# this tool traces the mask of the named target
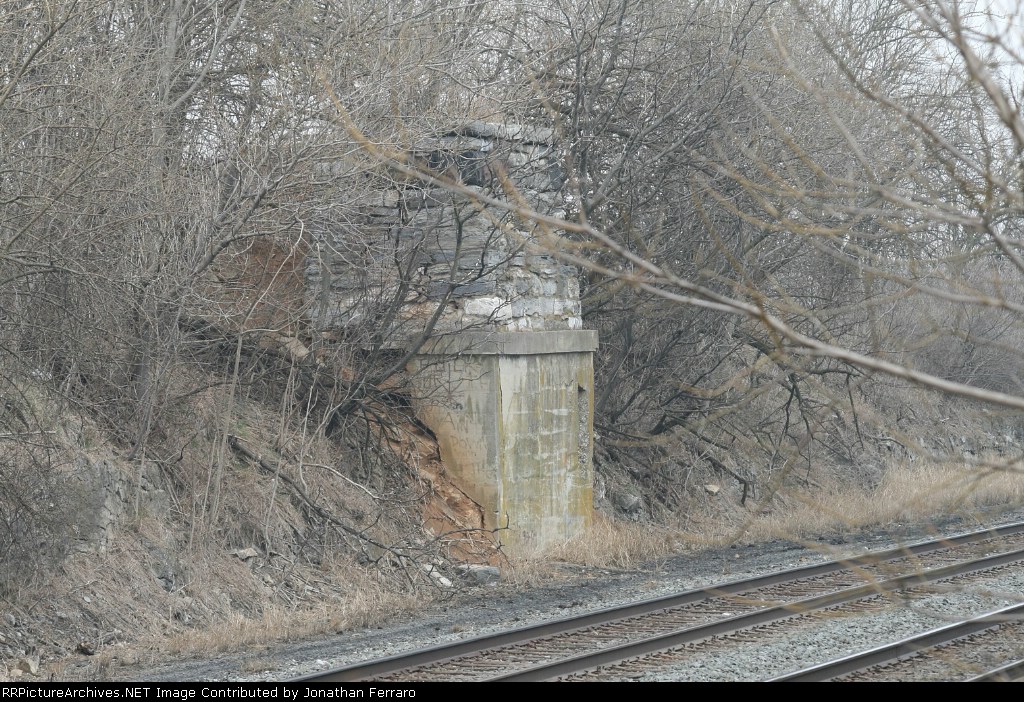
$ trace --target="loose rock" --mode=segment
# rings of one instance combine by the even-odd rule
[[[500,578],[500,569],[493,566],[475,564],[461,565],[457,567],[463,578],[477,584],[484,585],[497,583]]]

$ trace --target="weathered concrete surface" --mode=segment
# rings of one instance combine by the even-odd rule
[[[501,404],[502,490],[499,511],[511,530],[510,541],[546,544],[567,539],[581,532],[592,521],[593,483],[589,439],[592,429],[593,372],[590,352],[540,355],[499,356]]]
[[[417,415],[437,437],[442,461],[448,473],[463,492],[479,505],[485,530],[498,527],[496,515],[500,513],[502,460],[500,439],[500,378],[498,356],[467,356],[458,357],[420,356],[411,361],[410,370],[422,395],[415,403]]]
[[[475,335],[467,339],[453,337],[440,340],[430,349],[439,353],[421,355],[412,364],[426,396],[417,402],[418,416],[437,435],[444,464],[465,493],[481,506],[486,529],[504,529],[498,536],[504,544],[545,546],[574,536],[591,524],[593,510],[592,439],[593,411],[593,375],[592,352],[597,343],[595,331],[564,331],[560,332]],[[448,356],[457,346],[465,349]]]

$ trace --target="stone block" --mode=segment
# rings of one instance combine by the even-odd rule
[[[507,302],[501,298],[497,297],[480,297],[466,300],[463,307],[465,314],[484,317],[508,318],[512,313]]]
[[[359,214],[366,218],[364,221],[368,224],[379,224],[381,219],[386,218],[396,223],[399,221],[400,211],[397,207],[364,207],[359,209]]]
[[[440,188],[414,188],[406,191],[402,196],[402,205],[408,212],[414,212],[424,209],[432,209],[440,207],[449,207],[457,205],[468,206],[472,201],[470,196],[464,193]]]
[[[463,564],[456,567],[463,578],[473,583],[480,585],[492,585],[497,583],[500,579],[500,571],[497,567],[493,566],[474,564]]]
[[[576,273],[548,255],[521,251],[534,227],[501,208],[482,208],[472,197],[477,194],[494,194],[492,164],[499,160],[507,167],[518,197],[525,197],[529,207],[545,213],[562,211],[560,200],[550,191],[563,176],[553,130],[520,125],[469,121],[437,137],[418,140],[410,152],[413,159],[463,181],[463,192],[452,192],[442,187],[427,187],[411,180],[402,187],[369,189],[365,180],[361,189],[335,189],[338,209],[351,217],[345,225],[313,235],[313,253],[306,264],[307,296],[312,306],[311,317],[320,326],[352,324],[374,314],[365,308],[368,301],[393,292],[399,278],[397,259],[411,287],[406,306],[394,324],[422,322],[434,309],[434,304],[456,283],[438,328],[449,330],[482,326],[494,330],[570,330],[579,328]]]
[[[440,282],[433,282],[429,283],[426,290],[426,294],[429,299],[439,299],[448,294],[453,298],[457,298],[480,295],[494,292],[495,284],[492,280],[480,280],[464,284],[455,284],[453,288],[452,283]]]
[[[542,144],[552,144],[556,135],[553,129],[510,123],[492,123],[473,120],[465,123],[459,130],[463,135],[489,139],[498,139],[506,141]]]

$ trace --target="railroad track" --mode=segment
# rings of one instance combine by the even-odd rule
[[[934,675],[936,680],[949,680],[950,675],[958,672],[964,681],[1011,681],[1024,679],[1024,660],[1016,659],[1004,664],[1005,656],[1019,656],[1024,650],[1024,603],[1003,608],[916,636],[775,678],[770,681],[900,681],[910,672],[918,682]],[[1001,661],[995,667],[985,670],[986,659]]]
[[[637,679],[657,669],[700,655],[700,649],[732,640],[752,640],[766,627],[790,626],[817,616],[848,616],[888,605],[893,594],[939,582],[1008,567],[1024,560],[1024,522],[838,561],[813,565],[633,604],[349,666],[303,678],[295,682],[347,682],[372,680],[378,682],[585,679]]]

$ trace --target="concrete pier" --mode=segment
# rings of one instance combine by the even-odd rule
[[[413,364],[414,376],[425,394],[417,403],[417,414],[437,435],[443,461],[462,489],[483,508],[486,529],[504,529],[497,535],[504,544],[544,546],[571,538],[591,523],[593,511],[592,438],[593,424],[593,352],[597,346],[597,333],[589,330],[566,331],[470,333],[438,339],[427,346]]]

